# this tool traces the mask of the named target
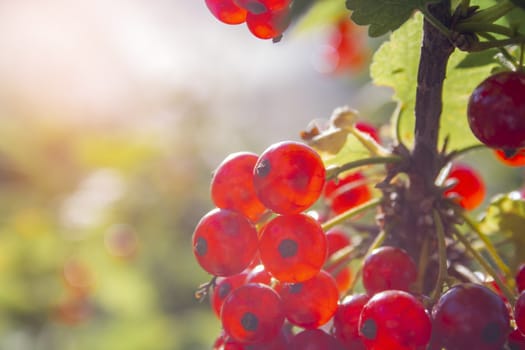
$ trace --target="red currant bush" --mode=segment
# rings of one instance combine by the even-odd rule
[[[270,287],[262,284],[246,284],[232,292],[226,299],[223,304],[221,311],[221,320],[226,333],[234,339],[241,342],[246,343],[269,342],[278,336],[285,319],[281,304],[281,300],[278,294]]]
[[[279,214],[297,214],[307,209],[317,201],[324,187],[326,173],[323,162],[318,154],[310,147],[304,144],[296,142],[282,142],[273,145],[263,152],[256,163],[254,171],[254,182],[256,193],[261,201],[266,207]]]
[[[525,147],[525,73],[521,72],[512,72],[508,71],[495,74],[489,77],[480,84],[473,92],[469,100],[467,113],[470,127],[475,136],[483,143],[489,147],[509,150]]]
[[[258,243],[257,231],[252,223],[243,215],[234,211],[223,209],[214,209],[205,215],[199,222],[196,227],[192,238],[194,255],[201,267],[206,271],[213,275],[220,276],[229,276],[242,272],[250,263],[254,258],[257,251]]]
[[[308,280],[318,274],[322,267],[326,259],[327,253],[327,245],[326,236],[320,225],[316,220],[309,216],[304,214],[278,216],[273,219],[264,226],[260,234],[259,247],[259,251],[262,262],[268,272],[281,282],[300,282]]]
[[[395,290],[388,290],[374,295],[364,306],[359,321],[359,331],[366,348],[370,350],[390,349],[394,350],[408,350],[422,348],[427,345],[430,339],[432,326],[430,318],[425,308],[421,302],[411,294],[403,291]]]

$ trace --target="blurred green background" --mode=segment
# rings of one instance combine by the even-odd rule
[[[348,104],[362,112],[371,122],[385,119],[381,108],[390,93],[373,89],[366,83],[366,74],[330,76],[324,74],[319,55],[327,38],[322,29],[302,34],[291,33],[279,44],[254,39],[244,27],[225,26],[214,19],[201,1],[175,0],[40,0],[3,0],[0,4],[0,186],[0,349],[16,350],[176,350],[209,349],[221,326],[206,303],[199,304],[193,296],[197,286],[211,278],[197,266],[191,251],[191,234],[200,217],[213,207],[208,192],[211,172],[229,152],[245,150],[260,152],[273,142],[295,138],[311,119],[327,118],[335,107]],[[521,175],[514,170],[500,180],[509,188],[521,185]]]
[[[322,35],[292,35],[280,44],[254,39],[245,28],[222,25],[212,17],[202,1],[172,0],[141,1],[137,0],[47,0],[37,1],[4,0],[0,4],[0,205],[0,350],[114,350],[209,349],[221,326],[205,302],[199,305],[194,296],[197,286],[211,278],[197,266],[191,251],[191,234],[200,217],[213,207],[208,192],[211,172],[229,152],[244,150],[259,152],[275,141],[295,138],[311,119],[328,117],[334,107],[351,102],[348,92],[356,86],[352,79],[327,77],[316,68],[316,53],[324,40]]]

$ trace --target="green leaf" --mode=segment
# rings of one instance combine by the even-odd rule
[[[514,249],[509,256],[511,268],[515,268],[520,262],[525,261],[525,249],[517,249],[517,247],[525,247],[525,233],[523,229],[525,226],[525,201],[512,193],[509,194],[499,195],[492,200],[480,222],[480,228],[486,235],[499,234],[510,240]]]
[[[384,43],[374,55],[371,67],[371,73],[373,80],[376,85],[392,87],[394,91],[394,99],[400,104],[399,127],[401,140],[408,145],[413,144],[415,119],[414,114],[418,69],[422,32],[423,15],[418,13],[390,36],[390,40]],[[459,149],[479,143],[470,130],[466,115],[466,110],[469,96],[476,86],[489,75],[496,63],[473,67],[457,68],[459,64],[465,60],[468,54],[457,50],[450,56],[443,92],[443,110],[440,127],[440,143],[449,135],[449,149]]]
[[[347,0],[346,3],[347,8],[353,11],[351,18],[356,23],[360,25],[370,25],[368,34],[372,37],[377,37],[397,29],[410,18],[414,11],[425,6],[429,3],[437,1],[435,0],[360,0]]]
[[[495,56],[497,55],[498,51],[497,49],[492,49],[479,52],[472,52],[466,55],[466,56],[455,68],[470,68],[482,66],[492,64],[494,63]]]
[[[510,0],[513,4],[523,9],[525,9],[525,0]]]

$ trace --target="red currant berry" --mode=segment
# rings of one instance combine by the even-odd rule
[[[211,184],[211,197],[215,205],[220,208],[236,210],[245,215],[255,223],[266,210],[265,206],[261,203],[256,194],[253,182],[253,170],[258,158],[257,154],[245,152],[240,152],[229,155],[218,167],[214,172]]]
[[[525,147],[525,73],[521,72],[502,72],[489,77],[480,84],[473,92],[469,100],[467,113],[470,127],[475,136],[483,143],[488,146],[493,148],[508,149],[516,149]]]
[[[259,246],[260,257],[267,271],[271,273],[275,278],[282,282],[301,282],[309,279],[318,274],[326,259],[327,251],[326,237],[320,225],[316,220],[305,214],[289,215],[277,216],[265,225],[262,229],[260,237]]]
[[[516,323],[517,328],[523,333],[525,334],[525,291],[521,292],[516,302],[514,309],[514,316]]]
[[[364,259],[362,273],[362,279],[363,285],[369,295],[373,295],[381,291],[394,289],[397,290],[410,291],[411,285],[417,280],[417,267],[415,263],[408,253],[402,249],[397,247],[385,246],[373,250],[371,254]]]
[[[440,346],[450,350],[474,349],[479,350],[501,350],[510,331],[510,317],[506,306],[502,299],[488,288],[479,284],[465,283],[453,287],[443,294],[433,308],[433,338]]]
[[[519,292],[523,292],[521,291],[525,290],[525,263],[523,263],[518,266],[517,272],[515,276],[516,285],[518,289]]]
[[[359,319],[363,308],[370,298],[367,294],[357,294],[346,297],[339,305],[333,319],[333,328],[332,328],[334,336],[340,340],[348,349],[359,350],[366,350],[359,334]]]
[[[495,150],[494,152],[496,156],[497,159],[504,164],[510,166],[516,167],[525,166],[525,148],[521,148],[512,154],[513,155],[508,156],[505,151],[501,150]]]
[[[307,209],[317,201],[324,186],[326,173],[323,162],[318,154],[310,146],[295,142],[282,142],[273,145],[263,152],[256,164],[254,172],[254,184],[259,199],[270,209],[279,214],[294,214],[299,213]]]
[[[395,290],[387,290],[374,295],[364,306],[359,321],[359,331],[366,348],[376,350],[382,349],[403,350],[414,350],[426,346],[430,340],[431,332],[431,320],[422,303],[413,295],[403,291]]]
[[[518,330],[519,329],[515,329],[509,334],[508,339],[508,344],[509,350],[525,350],[525,335]]]
[[[291,0],[233,0],[237,5],[244,8],[251,13],[256,14],[260,14],[269,11],[275,11],[284,9],[289,7]]]
[[[339,292],[342,294],[346,292],[350,286],[352,281],[352,273],[347,260],[344,260],[339,263],[336,263],[326,267],[325,270],[331,274],[336,280]],[[326,232],[327,243],[328,247],[328,259],[342,249],[350,247],[351,243],[347,234],[339,228],[333,228]]]
[[[193,234],[193,252],[198,262],[203,269],[213,275],[220,276],[230,276],[241,272],[248,266],[255,256],[257,251],[258,241],[257,231],[252,223],[244,216],[240,213],[225,209],[214,209],[205,215],[198,223]]]
[[[244,284],[247,276],[245,272],[238,274],[226,277],[220,277],[216,280],[215,285],[213,289],[212,294],[210,299],[213,310],[218,317],[220,317],[220,312],[222,305],[224,301],[231,292]]]
[[[290,12],[288,8],[282,8],[284,9],[273,11],[270,10],[266,12],[258,14],[252,13],[248,13],[246,19],[246,23],[251,33],[258,38],[263,39],[275,39],[281,36],[282,34],[288,27],[290,22]]]
[[[472,210],[479,206],[484,200],[486,192],[486,187],[481,177],[475,169],[465,164],[455,164],[452,168],[448,176],[448,179],[456,181],[455,185],[445,191],[445,196],[450,197],[457,197],[458,204],[466,210]]]
[[[344,348],[342,344],[335,338],[331,336],[323,331],[319,329],[308,329],[299,333],[292,338],[289,346],[289,350],[343,350]]]
[[[220,21],[227,24],[239,24],[245,22],[247,14],[246,10],[236,5],[233,0],[205,0],[207,6],[211,13]]]
[[[289,322],[300,327],[310,329],[317,328],[326,323],[330,320],[336,311],[339,294],[334,278],[325,271],[321,271],[320,273],[307,281],[296,283],[281,283],[275,288],[281,297],[284,312]]]
[[[284,314],[281,307],[281,300],[279,296],[273,289],[268,286],[260,284],[246,284],[233,291],[226,299],[223,304],[221,311],[221,318],[222,324],[227,334],[231,336],[235,340],[246,343],[269,342],[278,336],[284,321]]]
[[[371,199],[372,195],[367,183],[366,177],[360,171],[346,174],[342,179],[336,180],[331,180],[327,182],[324,191],[324,196],[334,213],[339,214],[350,209],[367,202]]]

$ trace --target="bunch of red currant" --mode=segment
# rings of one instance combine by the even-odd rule
[[[221,22],[234,25],[244,23],[246,23],[248,28],[253,35],[261,39],[271,39],[278,40],[289,24],[290,16],[290,7],[292,0],[206,0],[206,4],[212,14]]]

